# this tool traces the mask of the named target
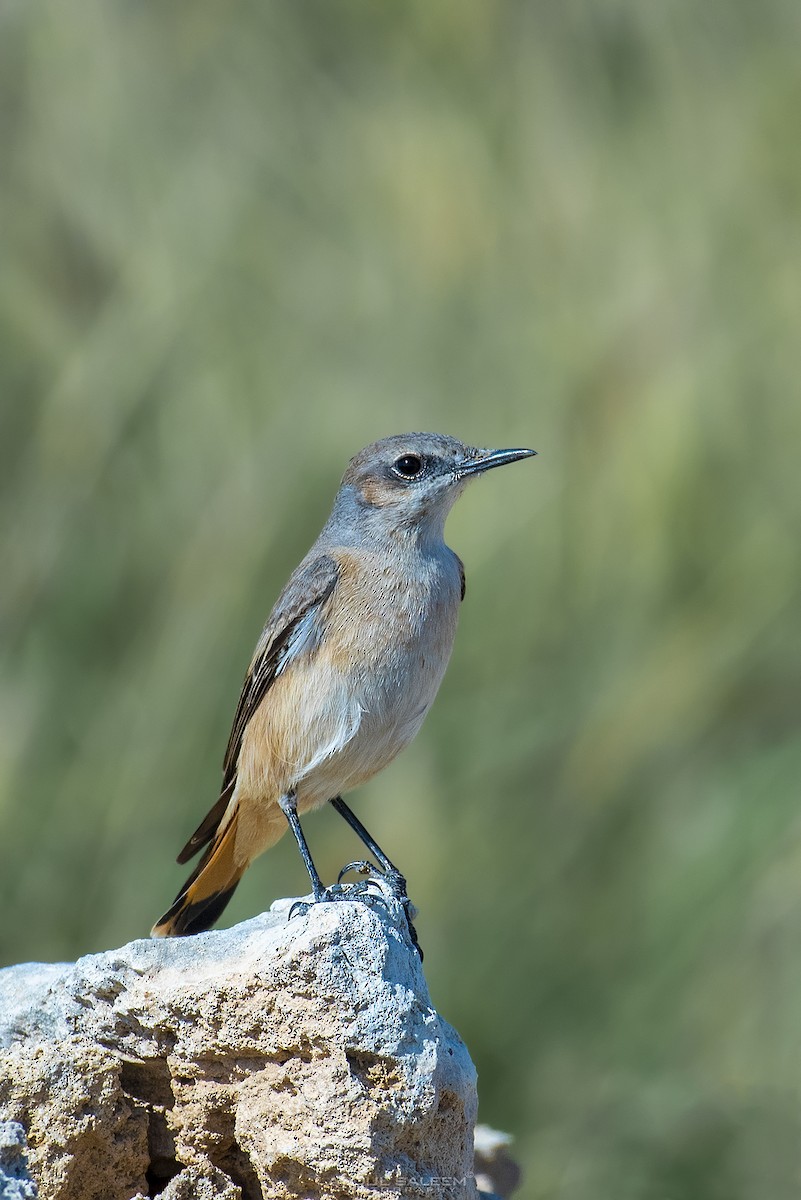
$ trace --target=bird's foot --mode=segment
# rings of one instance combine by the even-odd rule
[[[358,901],[369,904],[386,902],[382,884],[402,907],[411,943],[422,961],[423,955],[412,919],[416,912],[407,894],[405,878],[396,870],[383,870],[367,860],[359,860],[349,863],[339,872],[337,884],[321,888],[311,901],[299,900],[294,902],[288,913],[288,920],[297,915],[306,915],[314,904],[344,901]],[[366,878],[351,884],[342,884],[342,878],[352,870]]]
[[[346,901],[358,901],[367,902],[384,899],[379,891],[370,891],[370,886],[377,887],[377,882],[371,879],[348,885],[337,884],[320,888],[311,901],[303,900],[296,900],[289,909],[288,920],[297,915],[306,915],[314,904]]]
[[[368,860],[355,860],[345,865],[338,874],[338,883],[341,884],[343,877],[350,872],[354,871],[363,876],[368,877],[368,881],[380,886],[379,881],[388,889],[392,897],[401,903],[409,903],[406,880],[396,868],[385,869],[376,865]]]
[[[337,878],[338,885],[342,884],[343,877],[350,872],[354,872],[371,880],[375,880],[383,875],[381,870],[373,863],[368,860],[355,860],[346,864],[340,871]]]
[[[355,884],[350,886],[358,888],[368,888],[370,884],[386,887],[392,897],[402,906],[410,939],[414,948],[423,961],[423,953],[413,921],[416,911],[408,896],[406,878],[395,868],[381,869],[368,860],[356,860],[343,867],[338,876],[338,885],[349,871],[354,871],[368,877],[364,884]],[[365,900],[369,895],[370,899],[383,897],[365,891]]]

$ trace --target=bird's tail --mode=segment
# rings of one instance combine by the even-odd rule
[[[158,937],[180,936],[198,933],[209,929],[219,917],[229,901],[248,863],[234,857],[239,810],[235,809],[231,817],[217,834],[196,868],[182,888],[173,904],[152,929],[151,936]]]

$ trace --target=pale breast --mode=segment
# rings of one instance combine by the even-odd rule
[[[326,617],[325,654],[347,682],[348,693],[357,699],[362,718],[352,739],[310,775],[310,784],[330,789],[336,775],[342,790],[359,785],[389,763],[416,735],[436,695],[449,660],[456,628],[461,584],[458,562],[444,546],[445,554],[414,565],[413,580],[400,568],[362,556],[356,561],[342,553],[340,580]]]
[[[415,736],[439,688],[453,646],[460,596],[460,576],[457,559],[443,546],[444,555],[414,565],[413,584],[402,566],[387,567],[385,559],[339,551],[334,553],[341,569],[337,585],[321,614],[321,632],[313,649],[294,658],[274,682],[248,728],[238,763],[241,790],[270,804],[282,791],[296,790],[301,811],[321,803],[366,781],[391,761]]]

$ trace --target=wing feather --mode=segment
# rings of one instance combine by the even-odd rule
[[[292,659],[310,647],[319,629],[317,618],[321,607],[332,593],[338,579],[339,569],[337,562],[329,555],[322,555],[300,566],[281,593],[262,632],[242,688],[223,762],[223,780],[220,798],[190,839],[179,856],[178,862],[186,862],[213,837],[224,815],[235,784],[238,758],[246,728],[276,677]]]

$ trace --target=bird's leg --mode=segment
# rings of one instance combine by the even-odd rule
[[[406,880],[398,869],[378,845],[369,832],[340,796],[330,800],[331,805],[345,820],[376,859],[394,890],[400,895],[406,896]],[[363,873],[373,865],[362,861],[358,861],[347,865],[340,873],[340,877],[351,869],[361,869]]]
[[[369,881],[345,887],[338,883],[331,887],[325,887],[312,859],[297,813],[297,796],[293,791],[279,797],[279,805],[286,817],[295,838],[310,879],[315,903],[351,900],[361,900],[367,902],[384,898],[379,894],[369,891]],[[296,901],[291,907],[289,913],[290,918],[296,913],[305,914],[310,907],[306,901]]]
[[[402,905],[412,943],[422,960],[423,954],[411,916],[411,903],[408,896],[406,879],[379,846],[366,828],[340,796],[330,799],[331,805],[345,820],[376,859],[382,869],[384,879],[388,885],[392,894]],[[373,865],[363,860],[346,864],[339,874],[339,881],[349,870],[358,870],[364,874],[369,874]]]
[[[293,790],[279,797],[278,803],[288,822],[294,836],[311,881],[314,900],[318,902],[326,898],[326,892],[313,861],[297,815],[297,796]]]

